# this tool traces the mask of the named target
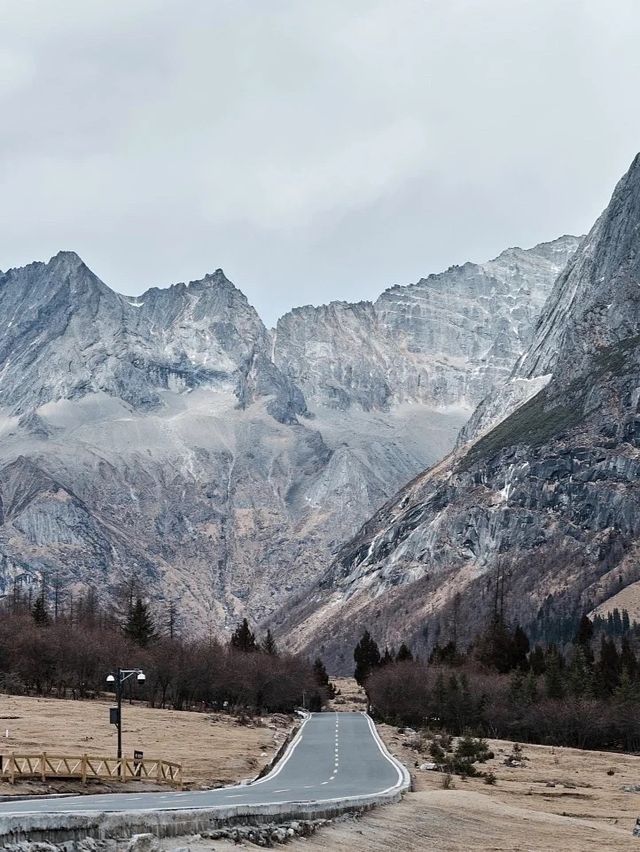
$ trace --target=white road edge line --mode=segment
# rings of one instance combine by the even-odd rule
[[[401,762],[391,755],[379,734],[371,717],[366,713],[362,711],[362,715],[366,718],[373,737],[383,757],[395,768],[398,773],[399,778],[396,784],[377,794],[382,795],[393,791],[406,785],[408,790],[411,782],[408,770]]]
[[[254,787],[274,779],[279,774],[290,759],[302,739],[303,730],[312,717],[311,713],[307,712],[303,721],[298,731],[286,750],[283,756],[276,766],[274,770],[262,778],[244,786]]]

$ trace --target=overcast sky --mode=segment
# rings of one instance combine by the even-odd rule
[[[125,294],[202,276],[220,266],[269,322],[293,305],[372,298],[392,283],[406,283],[465,260],[486,260],[508,245],[528,246],[564,233],[584,233],[607,202],[614,185],[640,147],[640,0],[232,0],[0,0],[0,269],[48,258],[62,248],[75,250],[107,284]]]

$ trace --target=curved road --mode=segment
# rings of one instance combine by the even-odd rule
[[[365,713],[313,713],[303,723],[297,735],[273,771],[263,779],[247,785],[220,788],[208,791],[99,794],[50,799],[37,799],[0,803],[0,816],[27,814],[70,814],[211,808],[239,805],[265,805],[342,800],[393,792],[404,788],[408,781],[406,770],[389,755],[379,738],[372,721]]]

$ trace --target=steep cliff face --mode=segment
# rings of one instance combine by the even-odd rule
[[[572,237],[529,250],[511,249],[482,268],[469,265],[405,288],[394,287],[373,304],[338,304],[290,312],[272,337],[242,293],[219,270],[201,280],[128,298],[112,292],[71,252],[0,275],[0,506],[0,593],[55,573],[65,592],[93,583],[106,596],[134,572],[158,600],[178,599],[185,622],[220,631],[245,613],[258,622],[319,575],[340,545],[408,480],[449,451],[480,390],[518,356],[556,271],[577,241]],[[492,321],[478,345],[472,335]]]
[[[578,246],[578,238],[566,236],[528,250],[508,249],[495,259],[484,264],[467,263],[407,286],[394,286],[383,293],[373,304],[336,302],[317,308],[309,306],[295,309],[280,319],[275,332],[274,361],[316,403],[346,409],[355,404],[367,411],[384,410],[405,402],[473,409],[496,383],[505,379],[530,340],[532,331],[552,284]]]
[[[617,187],[609,205],[558,280],[527,349],[505,386],[479,408],[465,439],[449,457],[414,480],[380,510],[340,552],[329,572],[279,623],[293,627],[296,647],[320,646],[335,665],[349,664],[342,655],[364,624],[390,644],[410,635],[418,645],[430,645],[437,637],[470,639],[488,615],[497,583],[505,586],[509,616],[527,625],[542,611],[559,616],[589,609],[639,579],[640,508],[640,155]],[[533,389],[516,398],[523,387]]]

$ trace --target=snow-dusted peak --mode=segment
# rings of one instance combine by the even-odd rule
[[[270,339],[264,325],[244,295],[218,270],[200,280],[163,289],[152,288],[138,298],[120,296],[104,284],[74,252],[60,252],[47,263],[38,263],[11,270],[0,277],[0,321],[7,331],[0,340],[0,403],[21,414],[52,400],[77,398],[100,391],[119,398],[138,409],[150,409],[162,405],[162,390],[187,391],[203,385],[235,394],[244,406],[258,395],[278,397],[277,416],[291,420],[305,405],[269,361]],[[247,390],[248,375],[252,374],[252,393]],[[293,398],[297,403],[289,411],[287,407]],[[255,374],[264,371],[267,379]]]

